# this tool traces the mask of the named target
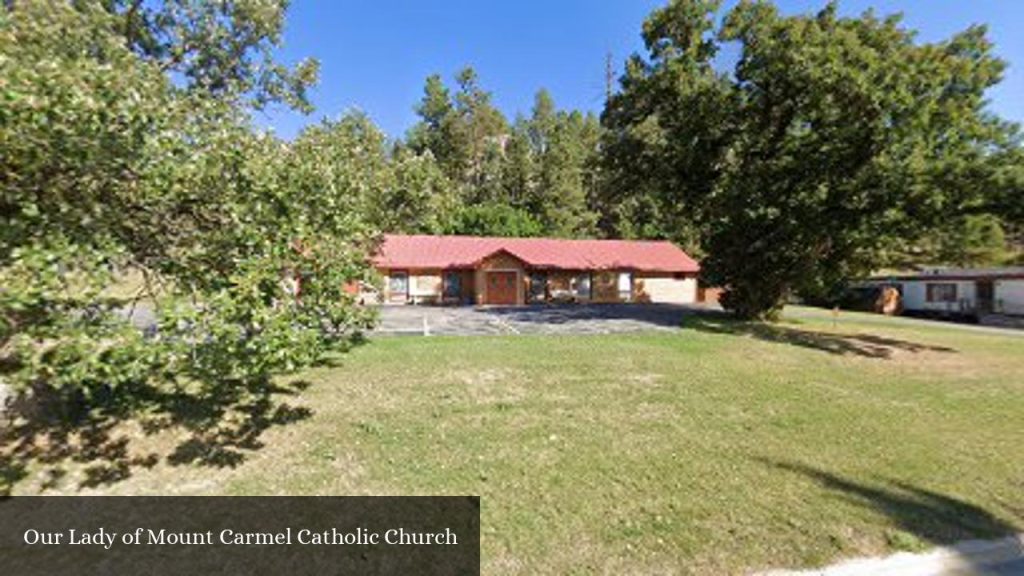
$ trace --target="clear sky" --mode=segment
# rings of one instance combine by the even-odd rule
[[[412,106],[421,98],[425,76],[439,72],[451,86],[455,72],[466,64],[475,67],[484,88],[492,92],[496,105],[511,119],[517,111],[528,112],[537,89],[547,87],[559,107],[600,111],[603,102],[606,54],[612,53],[617,75],[626,56],[642,49],[639,30],[646,15],[666,2],[647,0],[523,0],[502,3],[494,0],[294,0],[288,14],[281,57],[286,63],[308,56],[321,60],[321,81],[312,96],[317,110],[311,117],[280,110],[259,115],[256,121],[291,139],[304,125],[357,108],[368,114],[389,136],[400,137],[417,120]],[[921,41],[938,41],[974,23],[986,23],[997,54],[1010,64],[1003,82],[989,93],[991,108],[1005,118],[1024,123],[1024,0],[841,0],[840,12],[855,15],[872,6],[880,14],[903,12],[906,26],[919,30]],[[777,0],[785,13],[813,12],[825,4],[825,0]]]

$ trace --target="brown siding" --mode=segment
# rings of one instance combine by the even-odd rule
[[[558,271],[552,271],[548,273],[548,286],[549,292],[560,291],[571,291],[572,279],[576,274],[572,272]]]
[[[618,271],[603,270],[601,271],[595,271],[592,276],[592,301],[596,302],[609,303],[620,302],[618,291]]]
[[[648,283],[650,277],[645,276],[643,277],[635,277],[633,285],[634,295],[634,301],[640,303],[651,303],[653,299],[648,288]]]
[[[723,289],[719,287],[710,287],[698,285],[697,294],[697,302],[706,303],[718,303],[723,291]]]
[[[480,269],[510,269],[523,270],[523,263],[512,255],[501,252],[481,261]]]

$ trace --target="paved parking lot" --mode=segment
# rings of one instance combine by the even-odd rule
[[[380,335],[476,335],[499,334],[594,334],[679,329],[683,316],[700,308],[665,304],[604,304],[600,305],[584,305],[504,307],[475,308],[471,307],[380,306],[380,324],[373,333]]]

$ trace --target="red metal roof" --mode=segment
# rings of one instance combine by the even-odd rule
[[[463,268],[476,266],[480,261],[502,249],[518,258],[531,267],[576,270],[614,269],[629,269],[646,272],[695,273],[699,271],[699,264],[669,241],[577,240],[538,238],[516,238],[414,235],[386,235],[379,253],[374,259],[374,264],[381,268]]]

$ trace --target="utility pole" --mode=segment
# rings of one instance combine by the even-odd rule
[[[612,54],[610,51],[606,53],[605,87],[606,95],[606,103],[611,100],[614,78],[612,59]]]

